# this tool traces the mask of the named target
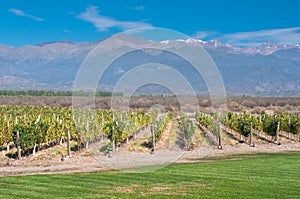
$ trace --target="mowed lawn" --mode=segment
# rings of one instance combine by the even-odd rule
[[[219,160],[212,162],[188,164],[178,164],[170,165],[158,171],[147,173],[126,173],[115,171],[107,171],[92,173],[56,175],[41,175],[27,176],[5,177],[0,178],[0,198],[244,198],[300,198],[300,152],[289,152],[291,153],[245,155],[231,156],[231,159],[223,160]]]

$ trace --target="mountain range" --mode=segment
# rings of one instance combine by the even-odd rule
[[[300,46],[266,43],[254,48],[244,47],[237,47],[222,43],[216,40],[205,41],[194,39],[188,39],[186,40],[168,40],[157,42],[161,45],[173,45],[185,43],[188,46],[200,46],[204,48],[212,58],[218,67],[223,79],[227,94],[232,95],[273,96],[286,96],[284,97],[300,96]],[[47,42],[36,45],[23,46],[19,47],[11,47],[4,45],[0,45],[0,90],[6,90],[71,90],[78,70],[85,57],[102,41],[92,42],[78,42],[62,41],[60,42]],[[106,72],[106,76],[100,83],[99,90],[110,90],[116,81],[123,73],[119,72],[126,70],[127,65],[136,65],[141,62],[150,62],[154,60],[161,60],[166,64],[174,63],[173,57],[167,53],[158,55],[152,52],[143,51],[126,57],[121,61],[114,63],[110,72]],[[203,80],[199,81],[198,77],[192,75],[192,72],[186,72],[186,76],[190,76],[192,82],[199,93],[203,93],[207,92],[205,85]],[[179,62],[184,72],[185,62]],[[146,40],[142,42],[151,42]]]

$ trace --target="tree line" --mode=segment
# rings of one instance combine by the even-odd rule
[[[0,90],[0,96],[92,96],[103,97],[118,96],[122,96],[122,93],[114,92],[116,93],[105,91],[90,92],[80,91],[62,91],[42,90]]]

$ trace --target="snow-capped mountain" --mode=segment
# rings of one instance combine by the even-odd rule
[[[203,46],[201,47],[211,49],[226,48],[233,52],[239,52],[247,54],[257,54],[268,55],[280,50],[285,50],[289,49],[300,48],[300,45],[295,45],[295,46],[283,44],[274,44],[269,42],[265,42],[259,46],[251,48],[249,47],[236,47],[229,44],[223,43],[217,40],[212,40],[206,41],[195,39],[189,38],[191,39],[183,40],[178,40],[176,41],[183,42],[189,44]],[[168,43],[168,39],[167,41],[163,41],[160,43]]]
[[[168,40],[157,42],[157,45],[171,45],[175,46],[182,43],[188,46],[202,46],[210,55],[218,67],[223,78],[225,85],[227,91],[232,94],[242,95],[277,96],[300,96],[300,45],[295,46],[267,43],[261,45],[253,48],[247,48],[237,47],[215,40],[205,41],[194,39],[189,39],[185,40]],[[67,41],[61,42],[50,42],[37,45],[17,47],[16,48],[0,45],[0,89],[72,89],[76,74],[81,64],[90,51],[94,49],[100,41],[96,42],[81,42],[79,43]],[[200,92],[205,92],[206,87],[203,81],[199,80],[191,71],[187,71],[187,63],[183,61],[178,60],[167,53],[156,53],[153,51],[138,51],[134,54],[122,57],[122,59],[113,64],[110,70],[106,74],[101,86],[105,88],[111,88],[116,80],[133,66],[145,63],[156,62],[172,66],[172,65],[186,75]],[[132,42],[135,38],[123,37],[119,42],[125,41]],[[154,42],[145,40],[139,39],[139,43]]]

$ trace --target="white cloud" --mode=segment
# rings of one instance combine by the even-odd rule
[[[44,19],[39,17],[34,16],[26,13],[24,11],[12,8],[11,7],[8,11],[18,16],[19,16],[27,17],[33,19],[37,21],[44,21]]]
[[[294,28],[276,29],[264,30],[249,32],[241,32],[230,34],[226,34],[221,37],[220,36],[220,40],[224,41],[233,45],[240,45],[251,46],[263,43],[264,42],[269,42],[283,44],[288,44],[292,45],[299,44],[300,42],[300,27],[292,27]]]
[[[193,37],[197,39],[206,39],[210,38],[219,34],[218,32],[210,31],[198,31]]]
[[[107,31],[111,28],[118,28],[122,30],[126,30],[131,29],[145,27],[152,27],[151,24],[146,23],[142,22],[128,21],[119,21],[113,18],[100,15],[99,12],[98,7],[94,6],[90,6],[86,8],[86,10],[78,15],[77,18],[92,23],[98,30],[99,31]]]
[[[67,29],[65,29],[64,32],[66,33],[70,33],[73,32]]]
[[[230,44],[234,46],[254,47],[260,45],[264,42],[269,42],[279,44],[284,44],[295,45],[300,43],[300,27],[291,27],[293,28],[275,29],[271,29],[255,31],[247,32],[241,32],[226,34],[222,34],[214,32],[206,31],[201,31],[196,33],[195,37],[198,38],[197,37],[201,39],[206,39],[214,37],[214,39],[216,39],[222,42]]]

